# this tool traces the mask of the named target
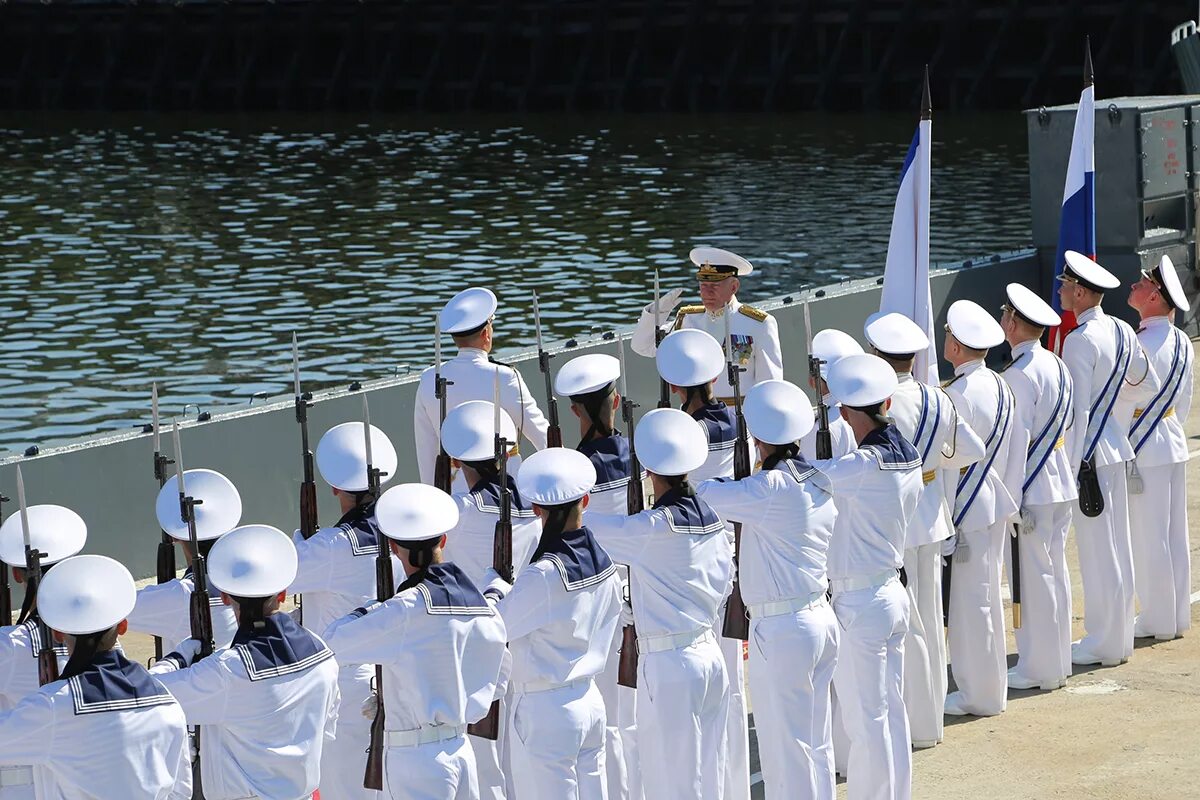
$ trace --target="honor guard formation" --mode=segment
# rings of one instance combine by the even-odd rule
[[[17,509],[0,526],[0,556],[25,589],[23,606],[0,637],[0,800],[59,798],[539,800],[749,799],[748,684],[768,798],[833,798],[840,773],[852,798],[909,798],[913,751],[942,742],[944,715],[1001,715],[1009,688],[1060,689],[1076,664],[1118,664],[1132,657],[1135,637],[1175,638],[1190,626],[1184,430],[1192,395],[1193,343],[1172,323],[1190,305],[1168,257],[1129,289],[1128,302],[1142,320],[1137,331],[1099,307],[1120,282],[1097,262],[1071,251],[1056,291],[1079,322],[1056,355],[1039,342],[1061,316],[1025,286],[1010,283],[994,314],[965,299],[949,306],[943,355],[955,376],[939,388],[912,372],[932,333],[900,313],[873,314],[859,331],[809,330],[808,389],[786,381],[776,319],[735,297],[751,262],[710,246],[692,251],[701,303],[677,308],[683,288],[658,296],[642,312],[629,346],[655,361],[661,383],[656,407],[639,414],[626,391],[624,342],[611,354],[583,354],[552,370],[534,310],[547,413],[516,370],[492,359],[497,296],[472,287],[454,296],[437,315],[438,362],[421,375],[412,425],[421,483],[392,485],[399,452],[368,415],[332,427],[309,452],[306,407],[296,366],[296,413],[305,433],[300,529],[293,534],[243,520],[239,490],[219,472],[185,467],[176,428],[170,459],[161,452],[155,395],[155,468],[158,475],[159,581],[139,590],[123,565],[85,550],[86,524],[72,509],[29,504],[18,466]],[[1073,644],[1066,539],[1072,522],[1078,534],[1086,635]],[[124,656],[119,637],[130,630],[156,636],[157,659],[148,669]],[[317,525],[314,469],[331,486],[339,517],[329,528]],[[1008,581],[1019,660],[1007,669],[1002,583]],[[1012,359],[996,372],[985,357],[1007,341]],[[441,335],[450,334],[458,353],[442,362]],[[563,435],[558,399],[578,422]],[[189,566],[176,577],[175,543]]]

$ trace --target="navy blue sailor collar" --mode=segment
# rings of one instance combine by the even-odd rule
[[[881,469],[892,470],[906,470],[920,467],[922,463],[920,455],[912,444],[902,435],[894,424],[889,424],[881,428],[877,428],[868,433],[861,442],[860,447],[872,451],[878,459]]]
[[[733,411],[722,402],[717,401],[704,405],[692,412],[691,416],[703,425],[707,431],[710,450],[717,450],[732,447],[737,437],[736,418]]]
[[[414,587],[425,601],[427,613],[437,615],[492,616],[495,612],[482,593],[459,566],[451,561],[432,564],[411,576],[399,586],[398,593]]]
[[[790,474],[797,482],[803,481],[814,474],[816,470],[813,466],[809,464],[802,454],[798,454],[792,457],[784,459],[780,459],[771,469],[776,470]]]
[[[693,493],[685,493],[676,487],[656,499],[652,509],[665,511],[667,520],[673,532],[695,535],[707,535],[724,530],[724,523],[710,506]]]
[[[600,583],[610,576],[616,569],[608,554],[598,542],[588,528],[585,526],[572,531],[566,531],[558,536],[543,537],[532,557],[531,564],[543,559],[552,563],[556,568],[568,592],[577,591]]]
[[[149,673],[141,664],[131,661],[119,650],[111,649],[95,655],[91,663],[79,674],[68,679],[71,691],[75,715],[80,715],[116,711],[125,711],[154,706],[171,704],[175,702],[166,687]]]
[[[628,440],[620,434],[595,438],[580,444],[577,450],[588,457],[592,462],[597,474],[597,482],[591,491],[595,492],[604,491],[626,485],[630,476],[630,450]]]
[[[258,623],[239,627],[230,645],[241,660],[251,681],[257,681],[302,672],[333,656],[331,652],[320,639],[296,623],[289,614],[277,612]]]
[[[501,494],[498,479],[486,478],[481,478],[471,489],[470,495],[478,510],[483,513],[496,514],[500,513]],[[511,475],[507,475],[507,484],[512,501],[510,513],[513,518],[532,518],[536,516],[532,509],[525,502],[517,489],[515,478]]]
[[[336,526],[346,534],[350,542],[353,554],[357,556],[378,555],[381,538],[381,533],[374,519],[375,501],[354,506],[342,516]]]

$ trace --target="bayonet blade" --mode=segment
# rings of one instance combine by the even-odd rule
[[[653,315],[655,330],[655,353],[657,349],[658,338],[661,334],[661,322],[659,305],[660,301],[660,279],[658,270],[656,269],[654,275],[654,310]]]
[[[532,294],[536,342],[538,350],[544,350],[543,345],[542,332],[540,318],[540,310],[536,290]]]
[[[186,490],[184,480],[184,468],[183,464],[179,431],[178,420],[176,417],[173,421],[172,437],[177,476],[178,490],[181,496],[186,496]]]
[[[500,381],[499,368],[497,367],[494,374],[494,429],[495,435],[498,439],[502,439],[501,418],[500,393]]]
[[[619,364],[620,372],[618,378],[618,391],[622,398],[626,397],[627,388],[626,377],[625,352],[622,338],[618,336],[617,340]]]
[[[733,356],[731,336],[731,330],[729,305],[727,305],[723,313],[724,335],[727,362],[731,365],[734,363]]]
[[[810,300],[809,293],[806,292],[803,304],[803,314],[806,338],[808,353],[811,358],[812,355],[813,334],[812,331],[810,311]]]
[[[365,456],[368,474],[368,489],[370,482],[370,472],[373,467],[373,459],[369,405],[367,396],[364,392],[363,399],[363,419],[365,446]]]
[[[440,315],[435,314],[434,336],[435,350],[435,375],[440,375],[441,359],[441,342]]]
[[[16,467],[17,494],[18,500],[20,521],[23,533],[23,543],[27,549],[31,547],[31,534],[28,516],[25,489],[22,471],[19,463]]]
[[[152,419],[153,449],[156,457],[161,453],[160,438],[160,425],[157,383],[152,381]],[[156,466],[156,472],[158,471]]]
[[[294,393],[297,398],[301,398],[300,366],[299,364],[297,335],[294,330],[292,333],[292,355],[294,383]]]

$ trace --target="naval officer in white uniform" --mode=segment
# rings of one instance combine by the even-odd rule
[[[826,562],[834,608],[841,630],[834,681],[850,743],[847,782],[847,798],[908,798],[911,794],[911,743],[903,690],[903,675],[906,667],[905,634],[909,619],[909,595],[900,584],[898,572],[903,563],[906,534],[917,517],[922,488],[921,457],[886,414],[899,382],[892,365],[874,355],[847,355],[830,368],[828,381],[832,393],[842,401],[841,415],[852,427],[858,447],[842,458],[813,463],[830,482],[838,511]]]
[[[505,623],[512,654],[511,775],[517,797],[530,800],[605,800],[608,792],[605,760],[606,716],[604,701],[595,682],[613,656],[611,644],[618,628],[621,598],[616,566],[583,522],[589,492],[595,483],[595,471],[587,455],[563,448],[551,448],[532,455],[523,466],[518,484],[542,521],[542,535],[530,564],[519,570],[511,587],[493,571],[484,595],[501,596],[497,606]]]
[[[837,514],[827,481],[800,455],[798,442],[815,423],[807,397],[799,387],[785,381],[764,381],[751,389],[743,402],[747,426],[756,442],[763,469],[737,482],[720,478],[699,483],[696,493],[724,518],[743,523],[740,569],[742,591],[750,616],[750,681],[755,703],[757,732],[767,797],[834,799],[835,783],[832,738],[831,689],[838,639],[838,623],[826,598],[826,555]]]
[[[377,498],[369,493],[363,423],[355,421],[336,425],[322,436],[315,453],[316,467],[338,501],[341,516],[334,526],[321,528],[306,541],[297,530],[293,535],[298,560],[297,573],[288,593],[303,595],[303,626],[320,637],[332,622],[375,599],[376,559],[384,541],[373,516]],[[324,745],[321,761],[321,800],[377,799],[379,792],[363,787],[363,767],[371,729],[360,713],[362,703],[370,696],[374,665],[339,662],[338,686],[341,697],[334,740]],[[373,467],[380,470],[382,485],[394,478],[398,463],[396,451],[386,433],[371,425]],[[399,571],[398,562],[393,562],[393,575]]]
[[[948,613],[948,640],[951,668],[958,690],[947,695],[945,714],[990,716],[1005,710],[1007,695],[1007,657],[1003,603],[1001,593],[1004,552],[1011,530],[1009,523],[1020,507],[1005,486],[1005,477],[1013,474],[1014,400],[1008,384],[984,363],[989,350],[1005,341],[1002,327],[981,307],[972,301],[959,300],[949,306],[943,356],[954,368],[955,377],[944,386],[961,418],[984,437],[985,456],[961,472],[944,476],[954,486],[953,523],[956,532]],[[1017,462],[1024,463],[1023,451]]]
[[[165,687],[139,664],[126,659],[116,641],[127,629],[125,618],[135,603],[136,588],[132,577],[122,564],[104,556],[86,555],[66,559],[44,575],[38,594],[38,611],[57,639],[65,640],[71,655],[59,680],[43,686],[0,715],[0,766],[33,764],[38,798],[128,798],[132,800],[188,800],[191,796],[191,774],[188,737],[182,709]]]
[[[1129,425],[1114,413],[1119,395],[1135,407],[1147,406],[1160,389],[1159,379],[1130,325],[1105,313],[1100,306],[1104,292],[1119,287],[1119,280],[1095,261],[1073,251],[1067,251],[1065,268],[1060,277],[1059,294],[1063,309],[1074,312],[1079,325],[1063,341],[1062,357],[1073,379],[1075,420],[1067,441],[1068,452],[1080,482],[1079,512],[1074,516],[1085,602],[1085,637],[1071,648],[1074,664],[1121,664],[1132,655],[1134,635],[1134,569],[1128,517],[1126,463],[1135,457],[1128,435]],[[1103,510],[1096,516],[1088,516],[1085,490],[1089,481],[1103,499]]]
[[[1186,495],[1186,468],[1190,453],[1182,422],[1188,418],[1192,396],[1194,349],[1189,337],[1173,325],[1177,311],[1185,313],[1191,308],[1169,256],[1164,255],[1156,268],[1142,273],[1142,279],[1131,287],[1128,302],[1141,316],[1137,337],[1161,380],[1161,389],[1148,404],[1130,409],[1128,402],[1118,401],[1122,420],[1128,422],[1130,441],[1136,456],[1130,467],[1139,477],[1130,476],[1129,507],[1135,570],[1135,586],[1141,611],[1135,621],[1134,637],[1166,640],[1181,635],[1190,627],[1191,577]]]
[[[338,657],[354,663],[379,663],[382,667],[385,722],[384,795],[394,800],[477,800],[479,793],[473,752],[466,740],[466,726],[483,718],[507,681],[506,631],[502,619],[471,580],[457,565],[442,558],[447,533],[457,523],[457,507],[452,498],[426,484],[403,484],[385,491],[376,507],[376,521],[402,565],[405,578],[392,599],[357,609],[331,626],[325,638]],[[363,712],[375,716],[371,706]]]
[[[820,360],[820,378],[815,381],[809,376],[809,386],[822,396],[828,409],[828,418],[833,457],[837,458],[850,452],[857,447],[850,426],[840,415],[840,403],[829,391],[827,381],[828,371],[831,365],[846,356],[864,353],[861,345],[849,334],[837,329],[824,329],[813,336],[812,355]],[[816,439],[817,427],[815,424],[800,441],[801,453],[808,460],[816,459]]]
[[[1074,469],[1064,444],[1073,420],[1072,380],[1065,364],[1053,353],[1040,345],[1046,328],[1061,325],[1061,318],[1042,298],[1018,283],[1008,284],[1000,322],[1011,349],[1011,364],[1000,373],[1014,394],[1014,439],[1011,445],[1010,473],[1004,480],[1020,506],[1018,533],[1022,538],[1019,548],[1022,607],[1022,626],[1014,630],[1019,661],[1008,673],[1008,688],[1053,690],[1063,685],[1072,672],[1071,660],[1072,592],[1066,556],[1066,541],[1077,494]],[[1008,574],[1012,576],[1011,551],[1005,551]]]
[[[775,318],[766,312],[738,301],[736,295],[741,278],[753,273],[753,266],[744,258],[725,250],[709,247],[697,247],[688,256],[698,268],[697,274],[702,304],[681,307],[672,323],[668,317],[678,304],[684,290],[679,288],[652,302],[643,311],[630,341],[633,351],[647,357],[655,356],[654,305],[658,304],[658,319],[664,330],[700,329],[724,344],[727,313],[735,359],[745,370],[741,378],[743,391],[763,380],[783,378],[782,352]],[[733,392],[725,372],[715,378],[714,391],[718,399],[727,404],[733,403]]]
[[[517,426],[518,435],[539,450],[546,446],[548,423],[519,372],[491,360],[490,354],[494,345],[494,317],[498,302],[494,293],[485,288],[473,287],[460,292],[447,302],[439,314],[440,333],[452,335],[458,354],[441,365],[441,375],[449,381],[446,390],[446,412],[470,400],[492,400],[497,374],[500,380],[501,406]],[[432,484],[439,447],[440,403],[435,396],[435,368],[431,367],[423,371],[416,393],[414,411],[414,432],[416,460],[422,482]],[[510,439],[513,452],[509,467],[510,474],[516,475],[520,465],[519,441]],[[454,474],[452,487],[455,492],[471,489],[462,474]]]
[[[905,542],[904,572],[910,601],[910,617],[905,647],[905,703],[909,716],[913,747],[920,749],[934,746],[942,740],[944,706],[947,690],[947,656],[944,635],[941,562],[943,543],[954,534],[948,501],[953,496],[943,477],[943,470],[957,471],[979,460],[984,454],[983,442],[957,412],[945,391],[916,382],[911,371],[915,354],[928,348],[929,339],[916,323],[899,313],[878,313],[868,318],[864,333],[875,352],[891,364],[899,379],[889,412],[898,430],[916,449],[922,460],[923,491],[916,516],[912,520]]]

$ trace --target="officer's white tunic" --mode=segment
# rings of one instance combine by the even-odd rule
[[[446,407],[448,411],[463,403],[473,400],[493,401],[496,374],[500,379],[500,405],[517,426],[519,438],[524,437],[538,450],[546,447],[548,423],[520,373],[514,369],[489,361],[487,352],[476,348],[460,348],[457,355],[442,365],[442,376],[452,382],[447,388]],[[440,439],[440,404],[435,395],[435,369],[431,367],[423,371],[416,393],[414,411],[414,433],[417,463],[422,483],[432,484]],[[460,471],[453,476],[452,491],[465,492],[469,488]],[[509,472],[514,476],[519,469],[520,456],[516,455],[509,460]]]
[[[1075,467],[1070,460],[1064,443],[1073,420],[1072,383],[1070,374],[1060,359],[1034,339],[1012,347],[1012,365],[1001,374],[1014,393],[1014,437],[1011,447],[1010,471],[1004,482],[1020,504],[1022,627],[1014,631],[1019,655],[1016,673],[1051,689],[1071,675],[1071,584],[1066,557],[1066,540],[1077,493]],[[1004,555],[1011,562],[1011,550]]]
[[[904,564],[910,601],[910,619],[905,645],[905,697],[913,742],[926,747],[942,740],[944,703],[947,689],[947,656],[943,628],[941,542],[954,533],[948,503],[953,491],[943,478],[943,468],[956,471],[980,459],[984,453],[983,442],[954,409],[952,401],[943,391],[916,382],[910,373],[898,374],[899,384],[888,412],[902,435],[913,444],[921,458],[924,484],[918,509],[906,535]]]
[[[1006,487],[1004,478],[1013,471],[1010,465],[1014,427],[1014,401],[1008,385],[980,359],[957,366],[954,379],[945,388],[961,418],[984,439],[986,455],[960,473],[950,473],[943,478],[955,486],[953,517],[957,540],[952,566],[948,633],[951,668],[965,709],[976,715],[995,715],[1005,710],[1007,694],[1007,659],[1001,573],[1012,517],[1020,508]]]
[[[129,630],[159,637],[163,640],[163,653],[171,651],[191,635],[190,618],[190,605],[195,583],[189,569],[182,578],[172,580],[162,584],[150,584],[138,590],[136,604],[128,616]],[[209,601],[215,647],[227,647],[237,630],[236,618],[231,607],[224,605],[219,590],[209,584]]]
[[[851,428],[845,420],[841,418],[840,405],[831,395],[826,394],[824,398],[828,409],[828,416],[833,458],[838,458],[851,452],[858,447]],[[817,428],[814,424],[814,428],[800,440],[800,450],[802,455],[810,461],[816,459],[816,442]]]
[[[909,599],[896,574],[902,563],[906,533],[916,517],[922,489],[920,456],[893,424],[868,434],[856,450],[842,458],[814,463],[831,484],[838,512],[827,561],[834,610],[842,631],[833,679],[850,743],[848,770],[848,797],[852,800],[863,798],[908,798],[911,792],[911,759],[909,727],[902,687],[905,664],[905,633],[909,618]]]
[[[0,715],[0,765],[33,764],[39,800],[143,800],[188,800],[191,796],[191,774],[188,738],[182,709],[160,682],[151,677],[141,665],[130,661],[117,651],[101,652],[80,675],[46,685]]]
[[[20,625],[11,625],[0,628],[0,712],[9,711],[24,698],[39,689],[37,656],[41,648],[41,642],[36,621],[32,619]],[[0,800],[34,800],[33,773],[31,766],[0,766]],[[54,645],[60,671],[65,667],[68,653],[65,645]]]
[[[1159,379],[1128,324],[1104,313],[1098,306],[1077,314],[1078,325],[1063,342],[1062,357],[1073,379],[1075,421],[1068,438],[1068,453],[1075,468],[1090,455],[1093,459],[1105,505],[1103,513],[1094,518],[1078,513],[1074,517],[1085,599],[1085,635],[1078,647],[1108,665],[1112,665],[1133,655],[1134,589],[1133,561],[1129,527],[1125,465],[1134,455],[1128,436],[1128,426],[1110,408],[1105,389],[1119,383],[1118,393],[1135,406],[1147,404],[1159,390]]]
[[[615,565],[585,527],[540,543],[530,565],[521,570],[510,593],[497,606],[506,626],[512,656],[511,773],[517,798],[556,800],[604,800],[607,796],[605,747],[606,715],[602,697],[594,681],[612,657],[611,643],[618,627],[620,611],[620,584]]]
[[[1139,494],[1130,489],[1129,508],[1135,570],[1135,584],[1140,610],[1137,620],[1138,634],[1171,638],[1189,629],[1191,580],[1186,497],[1186,467],[1190,453],[1183,424],[1190,411],[1193,378],[1194,348],[1189,338],[1174,326],[1171,318],[1162,316],[1143,319],[1137,335],[1163,385],[1146,407],[1134,407],[1128,399],[1120,398],[1117,412],[1129,426],[1129,437],[1136,454],[1135,462],[1145,488]]]
[[[653,508],[633,516],[588,514],[588,525],[614,560],[629,565],[631,591],[639,645],[639,669],[637,693],[637,740],[645,798],[721,798],[724,784],[728,683],[723,658],[713,630],[730,581],[732,553],[723,522],[704,501],[673,491],[658,499]]]
[[[678,311],[674,323],[664,319],[663,330],[693,328],[705,331],[725,347],[725,313],[730,313],[729,326],[737,363],[747,370],[741,374],[742,392],[761,381],[783,378],[782,355],[776,320],[773,316],[741,303],[734,296],[725,308],[713,313],[707,312],[702,305],[684,306]],[[656,350],[654,328],[654,314],[644,309],[630,340],[632,350],[643,356],[654,357]],[[728,381],[728,373],[724,371],[717,377],[713,387],[714,394],[721,399],[732,398],[733,391]]]
[[[320,638],[296,624],[287,613],[276,613],[265,619],[262,629],[240,628],[231,645],[185,668],[178,655],[168,655],[151,670],[183,707],[189,724],[200,727],[201,783],[207,800],[240,800],[244,798],[308,798],[318,787],[322,748],[334,735],[338,711],[337,662]]]
[[[465,736],[466,725],[482,718],[507,681],[504,622],[463,571],[450,562],[431,565],[422,579],[405,581],[392,599],[361,609],[330,626],[326,639],[339,658],[357,663],[375,663],[383,665],[385,721],[388,740],[385,755],[385,795],[396,800],[475,800],[479,795],[474,756]]]
[[[740,560],[741,591],[751,615],[750,678],[755,704],[759,746],[768,798],[833,798],[835,794],[830,695],[838,641],[838,624],[826,597],[826,554],[837,514],[826,481],[802,458],[795,457],[740,481],[706,481],[698,485],[697,493],[723,517],[743,524]]]
[[[376,560],[382,538],[373,516],[373,505],[355,507],[342,517],[336,526],[321,529],[306,541],[297,532],[293,537],[297,550],[299,570],[289,592],[303,594],[303,621],[306,628],[320,636],[334,621],[375,599]],[[379,792],[362,787],[365,755],[370,739],[370,722],[361,715],[362,702],[371,694],[373,665],[339,663],[338,684],[341,698],[334,740],[324,745],[321,761],[321,788],[323,800],[379,797]],[[393,575],[402,574],[399,561],[392,557]]]

